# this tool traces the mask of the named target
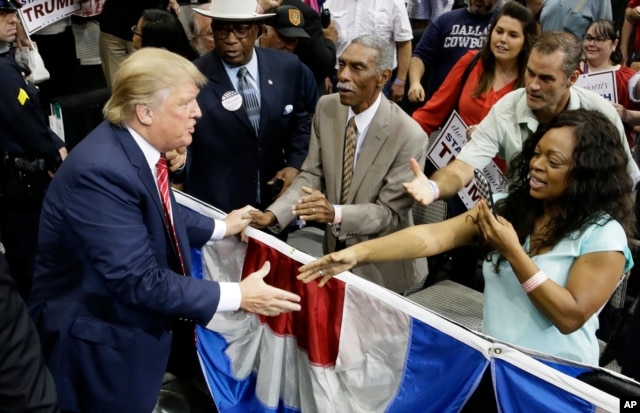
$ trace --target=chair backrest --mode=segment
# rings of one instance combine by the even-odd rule
[[[447,206],[446,202],[442,200],[438,200],[425,207],[419,203],[414,201],[412,208],[412,212],[414,223],[415,225],[435,223],[447,219]]]
[[[623,276],[619,281],[614,291],[608,301],[613,309],[619,311],[623,309],[625,305],[626,289],[629,276],[628,273],[623,275]]]

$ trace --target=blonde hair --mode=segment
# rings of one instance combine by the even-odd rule
[[[103,114],[108,121],[124,128],[126,122],[133,117],[136,105],[158,103],[168,93],[170,89],[185,81],[192,80],[201,88],[207,80],[194,64],[179,55],[160,48],[146,47],[135,52],[125,60],[117,72],[113,82],[112,95],[103,109]]]

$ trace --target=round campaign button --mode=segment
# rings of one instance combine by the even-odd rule
[[[242,105],[242,96],[238,92],[234,91],[228,91],[223,94],[221,101],[224,108],[229,111],[235,111],[239,109]]]

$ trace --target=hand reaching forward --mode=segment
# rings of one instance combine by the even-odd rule
[[[339,274],[352,268],[358,263],[355,252],[351,247],[343,250],[326,255],[299,268],[300,273],[296,278],[306,283],[308,283],[322,276],[318,286],[323,287],[333,275]]]
[[[431,204],[434,200],[434,195],[432,187],[429,183],[429,180],[423,172],[422,169],[416,160],[412,158],[410,161],[410,166],[414,174],[414,178],[411,182],[403,183],[404,189],[418,202],[425,206]]]
[[[224,221],[227,226],[227,228],[225,236],[234,235],[244,230],[251,222],[251,217],[250,212],[257,209],[249,205],[248,205],[240,209],[231,211],[224,220]]]
[[[302,308],[299,303],[301,299],[298,295],[292,293],[266,284],[263,279],[270,272],[270,264],[267,260],[259,270],[251,274],[240,282],[240,287],[242,296],[240,308],[245,311],[267,316],[276,316],[284,312],[298,311]]]
[[[256,209],[256,210],[251,211],[249,215],[252,220],[251,225],[257,228],[263,228],[273,224],[276,220],[275,215],[270,211],[262,212]]]

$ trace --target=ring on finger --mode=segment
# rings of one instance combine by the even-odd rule
[[[312,213],[315,213],[316,211],[316,209],[314,208],[312,208]]]
[[[319,270],[318,272],[319,276],[324,276],[325,274],[323,270]]]

